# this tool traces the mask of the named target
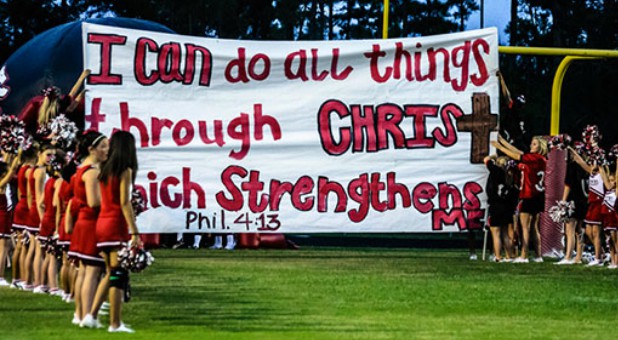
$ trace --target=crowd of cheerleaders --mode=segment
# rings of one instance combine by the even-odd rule
[[[555,264],[562,265],[582,263],[583,247],[587,238],[594,248],[594,256],[587,261],[587,266],[603,266],[606,258],[610,269],[618,268],[618,220],[616,210],[616,162],[618,155],[618,145],[614,145],[607,153],[599,145],[601,135],[597,126],[589,124],[582,133],[582,141],[573,142],[570,136],[564,134],[548,138],[533,137],[529,152],[523,152],[513,146],[501,137],[491,144],[502,154],[485,157],[485,163],[489,173],[486,189],[488,200],[489,217],[487,223],[492,234],[494,254],[493,261],[500,262],[529,263],[528,251],[530,240],[534,241],[535,258],[531,259],[535,262],[542,262],[541,243],[541,235],[539,227],[539,215],[545,208],[544,186],[543,185],[548,150],[558,149],[565,150],[567,157],[567,168],[562,198],[549,208],[548,212],[553,221],[563,226],[565,241],[564,258]],[[604,254],[603,242],[609,249],[609,254]],[[521,251],[517,257],[517,244]]]
[[[77,131],[75,124],[67,119],[60,111],[59,94],[55,87],[44,90],[44,99],[39,106],[35,133],[28,133],[25,123],[11,116],[2,116],[0,123],[0,144],[3,160],[0,164],[0,271],[4,276],[8,253],[12,249],[12,279],[10,283],[0,276],[0,285],[32,292],[59,296],[66,302],[76,304],[72,324],[90,328],[102,328],[97,317],[102,306],[108,299],[110,319],[109,332],[134,332],[120,321],[121,304],[128,299],[128,271],[148,264],[153,258],[137,260],[135,254],[141,246],[135,221],[135,210],[131,201],[131,187],[137,171],[137,161],[134,137],[128,132],[118,131],[109,138],[96,131]],[[150,256],[142,250],[139,256]]]

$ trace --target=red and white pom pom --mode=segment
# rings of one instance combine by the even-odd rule
[[[52,141],[54,142],[63,149],[67,150],[70,146],[74,144],[78,131],[79,131],[75,123],[67,118],[64,114],[60,114],[49,122],[48,125],[49,134],[51,134]]]
[[[572,140],[570,136],[567,134],[561,134],[559,135],[553,136],[549,139],[548,143],[548,147],[552,150],[558,149],[559,150],[564,150],[570,145]]]
[[[600,133],[597,125],[587,125],[583,132],[582,133],[582,138],[585,143],[588,144],[598,143],[602,137]]]
[[[154,262],[154,258],[150,252],[140,247],[134,247],[126,246],[118,251],[118,260],[121,267],[129,271],[134,272],[140,272],[150,265]]]
[[[12,153],[16,154],[20,148],[24,150],[28,149],[32,144],[32,137],[26,132],[24,123],[12,115],[7,115],[3,116],[0,116],[0,149],[8,153]]]
[[[575,211],[575,205],[573,201],[565,202],[567,201],[556,201],[557,204],[549,209],[549,213],[550,217],[554,222],[559,223],[566,223],[573,215]]]
[[[146,203],[141,191],[138,190],[134,188],[132,191],[131,198],[131,202],[134,212],[136,216],[140,215],[143,212],[147,210]]]

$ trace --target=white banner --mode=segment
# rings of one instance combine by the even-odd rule
[[[93,70],[87,82],[86,126],[110,135],[114,129],[128,130],[136,136],[139,162],[138,184],[148,201],[148,210],[137,218],[141,232],[281,232],[285,233],[362,232],[449,232],[479,227],[485,215],[485,170],[482,159],[487,153],[491,130],[496,130],[499,104],[497,32],[496,28],[419,38],[349,41],[247,41],[211,39],[83,24],[84,67]]]

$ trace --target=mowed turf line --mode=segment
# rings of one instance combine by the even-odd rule
[[[125,306],[124,321],[136,329],[136,335],[110,335],[106,330],[87,330],[71,325],[72,306],[55,298],[0,287],[0,338],[5,339],[360,339],[435,339],[454,338],[469,339],[574,338],[605,338],[612,333],[618,319],[618,271],[605,268],[588,268],[581,266],[557,266],[550,263],[512,264],[469,261],[464,251],[362,248],[304,248],[300,250],[239,250],[231,252],[204,250],[154,250],[155,264],[142,273],[132,276],[133,300]],[[103,324],[107,325],[107,317],[102,317]]]

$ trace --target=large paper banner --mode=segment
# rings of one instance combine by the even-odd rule
[[[361,232],[450,232],[480,227],[485,214],[485,170],[482,160],[489,150],[490,132],[497,128],[498,94],[498,44],[496,28],[429,37],[381,40],[272,42],[209,39],[83,24],[84,65],[93,71],[87,82],[87,126],[109,135],[116,129],[128,130],[136,136],[139,162],[137,185],[148,200],[148,210],[137,218],[141,232],[282,232],[286,233]]]

